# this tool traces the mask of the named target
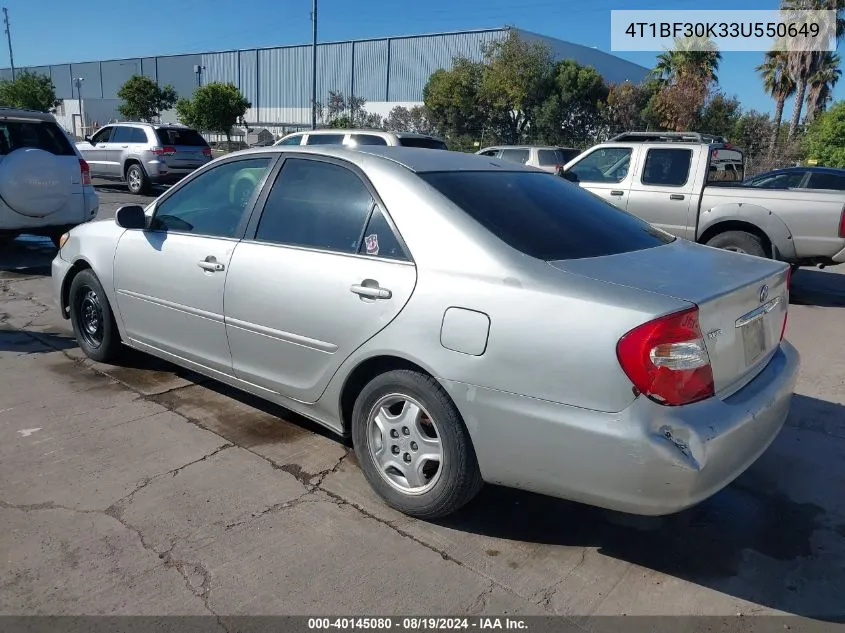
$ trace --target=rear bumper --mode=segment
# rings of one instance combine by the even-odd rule
[[[151,182],[155,184],[174,184],[203,166],[201,165],[195,167],[183,168],[172,167],[158,160],[154,160],[146,163],[146,172]]]
[[[485,481],[639,515],[662,515],[675,513],[705,500],[733,481],[762,454],[778,434],[786,419],[800,364],[799,353],[787,342],[783,342],[765,369],[750,383],[726,400],[714,398],[684,407],[663,407],[642,396],[619,414],[597,412],[454,382],[442,381],[463,415],[471,435]]]
[[[832,260],[837,263],[845,263],[845,248],[844,248],[836,254],[832,256]]]

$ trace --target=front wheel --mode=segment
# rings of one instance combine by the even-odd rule
[[[130,192],[137,195],[147,192],[149,188],[149,180],[143,168],[137,164],[132,164],[127,168],[126,175],[127,186]]]
[[[470,501],[483,485],[477,459],[467,430],[456,408],[440,385],[431,377],[409,370],[396,370],[379,375],[366,385],[357,398],[353,411],[352,432],[356,455],[368,482],[389,505],[408,515],[425,519],[439,518],[453,513]]]
[[[761,238],[753,234],[742,231],[726,231],[715,236],[706,242],[708,246],[764,258],[768,257],[763,245]]]
[[[120,337],[112,311],[104,290],[97,277],[91,269],[80,271],[72,280],[69,295],[70,316],[74,334],[80,347],[89,358],[98,362],[108,363],[116,359],[122,350]]]

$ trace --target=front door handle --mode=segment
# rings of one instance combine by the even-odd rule
[[[366,280],[359,285],[354,285],[350,287],[350,291],[360,296],[361,297],[373,299],[390,299],[392,296],[392,292],[387,289],[379,287],[377,282],[370,280]]]
[[[207,256],[205,259],[198,262],[198,266],[202,269],[209,272],[216,272],[223,271],[225,268],[224,264],[217,262],[216,257],[212,256]]]
[[[684,200],[684,195],[680,194],[671,194],[670,197],[671,200]]]
[[[611,196],[620,196],[624,195],[624,191],[618,190],[614,190],[610,191],[610,193]]]

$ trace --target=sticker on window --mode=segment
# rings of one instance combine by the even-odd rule
[[[372,234],[365,237],[366,254],[373,255],[377,256],[379,252],[378,234]]]

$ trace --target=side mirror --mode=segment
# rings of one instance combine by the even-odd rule
[[[566,171],[562,170],[560,174],[563,178],[571,182],[578,182],[578,178],[576,174],[570,171]]]
[[[144,208],[138,205],[126,205],[119,208],[116,213],[115,218],[116,224],[122,228],[131,230],[146,229],[146,217]]]
[[[94,143],[91,138],[92,137],[87,136],[85,138],[84,136],[84,141],[88,142],[89,144],[94,145]]]

